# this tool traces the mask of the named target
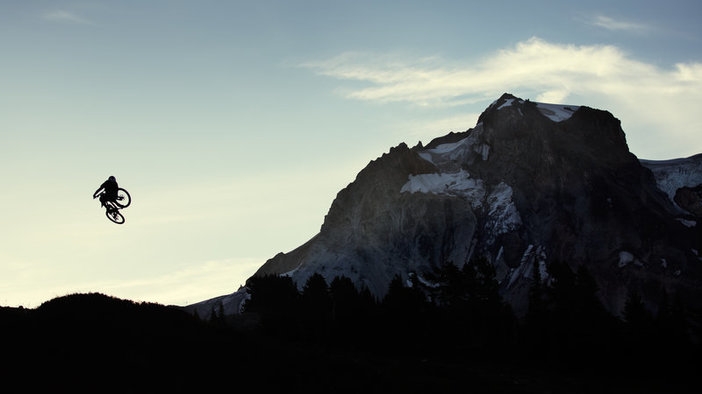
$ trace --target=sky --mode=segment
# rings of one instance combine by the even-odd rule
[[[702,23],[702,1],[686,1],[398,1],[257,1],[160,0],[90,1],[84,0],[22,1],[0,0],[0,285],[0,306],[36,307],[53,298],[73,293],[96,292],[139,302],[187,305],[236,291],[269,258],[295,249],[316,235],[335,196],[369,163],[403,142],[411,146],[475,126],[479,114],[505,92],[538,102],[582,105],[607,110],[620,120],[631,151],[641,159],[664,160],[702,153]],[[132,195],[132,205],[122,211],[127,221],[120,226],[108,221],[92,194],[110,174]]]

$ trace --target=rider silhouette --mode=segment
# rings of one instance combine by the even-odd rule
[[[94,192],[93,198],[97,198],[99,194],[101,205],[103,206],[109,211],[112,207],[106,204],[108,201],[115,203],[117,199],[118,195],[118,190],[119,186],[114,176],[110,176],[106,181],[102,183],[98,189]],[[100,194],[103,189],[104,193]]]

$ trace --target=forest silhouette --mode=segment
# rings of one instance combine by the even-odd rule
[[[647,310],[636,293],[629,294],[623,318],[610,315],[599,302],[595,282],[583,266],[574,273],[566,264],[553,264],[550,282],[535,280],[530,290],[527,316],[517,317],[499,295],[493,267],[484,259],[477,259],[459,268],[448,261],[430,277],[431,287],[411,276],[408,281],[395,276],[384,299],[378,300],[366,289],[358,289],[348,277],[337,277],[329,283],[319,274],[312,275],[300,290],[288,276],[252,276],[247,283],[251,296],[239,315],[225,316],[222,305],[207,316],[190,315],[181,307],[128,301],[97,293],[74,294],[49,300],[35,309],[0,308],[0,324],[5,342],[3,367],[4,385],[18,384],[22,391],[41,390],[76,392],[191,392],[243,387],[290,392],[479,392],[502,393],[567,392],[692,392],[700,363],[699,329],[678,297],[665,295],[666,305],[654,315]]]

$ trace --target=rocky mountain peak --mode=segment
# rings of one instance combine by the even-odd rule
[[[581,156],[599,161],[605,160],[607,165],[617,161],[634,159],[627,146],[625,135],[618,120],[609,112],[582,106],[538,103],[521,99],[505,93],[503,96],[488,107],[479,118],[478,125],[482,124],[487,133],[488,142],[514,149],[514,153],[522,153],[531,148],[540,153],[559,153],[563,149],[569,149]],[[528,141],[529,145],[520,144]]]
[[[670,183],[671,164],[656,166],[654,162],[642,162],[629,151],[620,122],[609,112],[584,106],[539,103],[504,94],[484,111],[473,129],[446,135],[409,149],[403,142],[367,165],[351,184],[337,194],[318,234],[305,244],[288,253],[280,253],[264,264],[254,275],[275,274],[291,275],[300,287],[313,273],[320,273],[330,282],[335,276],[345,276],[382,298],[394,276],[418,278],[422,284],[441,264],[452,263],[460,267],[480,256],[494,265],[502,294],[518,314],[526,312],[528,288],[537,274],[542,281],[549,280],[548,267],[555,263],[567,263],[574,271],[583,266],[595,277],[603,304],[614,314],[621,313],[627,294],[633,287],[654,309],[663,292],[686,294],[698,304],[702,304],[702,263],[698,254],[702,249],[702,227],[692,212],[681,207],[697,207],[702,181],[691,175],[683,183]],[[701,172],[702,160],[684,162],[692,174]],[[678,189],[689,188],[677,193],[679,204],[673,201]]]
[[[416,150],[411,150],[405,143],[401,143],[377,159],[370,162],[357,176],[355,181],[339,192],[324,220],[321,231],[342,223],[348,219],[349,210],[358,211],[359,216],[364,212],[375,212],[374,203],[385,200],[389,197],[388,193],[393,194],[407,181],[408,175],[413,175],[436,172],[436,167],[431,163],[421,159]],[[356,201],[360,192],[364,195],[363,201]]]

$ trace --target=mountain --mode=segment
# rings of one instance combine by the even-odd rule
[[[290,275],[300,288],[316,272],[330,281],[337,276],[349,277],[359,288],[366,287],[379,299],[387,293],[389,283],[397,276],[430,286],[430,274],[447,262],[460,267],[476,258],[485,258],[494,266],[501,294],[519,316],[527,312],[529,287],[538,273],[540,281],[549,281],[549,268],[555,263],[566,263],[574,271],[584,266],[596,281],[602,303],[612,314],[621,316],[628,296],[635,292],[653,312],[667,295],[681,296],[692,308],[702,308],[702,167],[702,155],[667,161],[640,160],[630,152],[619,120],[609,112],[588,107],[538,103],[504,94],[483,112],[474,128],[436,138],[425,146],[420,143],[412,148],[402,143],[371,162],[336,196],[317,235],[289,253],[280,253],[269,260],[252,276]],[[186,307],[204,316],[217,305],[226,304],[226,313],[236,313],[247,296],[245,287],[234,293]]]

